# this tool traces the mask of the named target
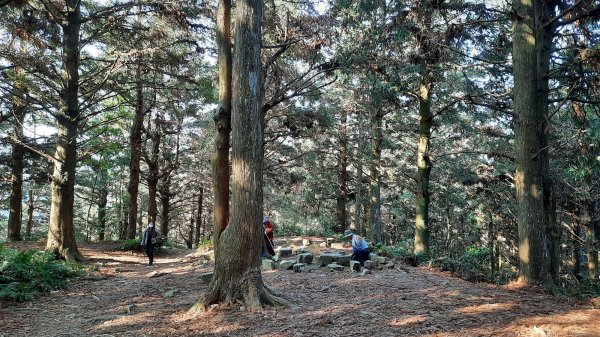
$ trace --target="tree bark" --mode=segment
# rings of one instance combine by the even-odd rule
[[[158,115],[154,122],[154,129],[151,128],[152,121],[148,121],[147,136],[147,140],[152,142],[151,154],[149,156],[145,148],[143,151],[143,156],[148,168],[148,172],[146,177],[146,181],[148,185],[148,222],[155,223],[158,215],[157,197],[158,183],[160,178],[159,157],[161,137],[160,124],[159,126]],[[166,233],[162,233],[161,234],[166,235]]]
[[[419,114],[420,118],[419,131],[419,137],[417,149],[417,172],[416,207],[415,230],[414,254],[429,254],[429,237],[430,233],[429,222],[429,207],[430,193],[429,189],[431,166],[429,151],[433,118],[431,111],[431,99],[430,95],[432,84],[429,74],[424,74],[419,89]]]
[[[348,161],[347,152],[348,141],[347,130],[347,111],[342,109],[340,118],[339,135],[338,171],[338,188],[336,202],[337,227],[336,230],[341,233],[345,231],[347,227],[347,215],[346,208],[347,190],[346,186],[348,173],[347,172]]]
[[[228,225],[229,215],[230,166],[229,159],[231,124],[232,86],[232,54],[231,31],[231,0],[219,0],[218,7],[216,40],[218,51],[219,85],[219,106],[214,118],[216,133],[214,154],[212,162],[214,203],[214,235],[213,240],[215,253],[218,254],[219,237]]]
[[[97,206],[98,208],[98,241],[105,241],[106,221],[108,196],[109,193],[107,184],[106,177],[102,177],[100,183],[100,187],[98,192],[99,194]]]
[[[203,203],[204,191],[203,187],[200,187],[199,190],[198,198],[197,211],[195,222],[195,227],[194,244],[194,248],[198,248],[200,241],[201,231],[202,225],[203,207]]]
[[[543,25],[549,20],[553,7],[551,1],[535,0],[518,0],[513,3],[515,18],[513,24],[513,71],[514,77],[515,129],[516,167],[515,177],[517,200],[517,217],[519,236],[520,280],[525,284],[542,284],[548,286],[554,285],[554,275],[557,271],[556,258],[557,248],[555,241],[558,235],[553,213],[551,185],[548,168],[549,156],[546,144],[548,101],[548,72],[552,33]]]
[[[220,302],[231,303],[241,300],[249,311],[260,310],[263,304],[281,304],[286,303],[271,292],[263,283],[260,268],[259,252],[263,235],[262,216],[263,196],[262,192],[263,138],[262,121],[260,45],[261,45],[262,0],[243,0],[236,3],[236,12],[235,47],[233,64],[232,121],[232,204],[229,223],[216,240],[218,241],[214,273],[208,292],[191,310],[196,311],[211,304]]]
[[[34,182],[30,181],[28,197],[28,208],[27,212],[28,216],[26,228],[26,239],[31,239],[33,223],[33,215],[35,207],[34,192]]]
[[[362,230],[362,215],[363,183],[363,163],[362,163],[364,148],[364,141],[362,135],[363,120],[361,112],[357,112],[358,134],[358,146],[356,158],[357,162],[357,168],[356,187],[354,217],[355,230],[357,234],[363,235]]]
[[[160,232],[166,239],[170,230],[169,221],[170,207],[172,194],[170,189],[171,181],[170,176],[166,176],[161,185],[160,197],[161,205],[161,226]],[[193,240],[193,235],[190,239],[190,244]]]
[[[370,182],[370,208],[369,217],[371,228],[371,238],[374,243],[380,243],[382,239],[381,222],[381,173],[379,169],[380,167],[381,155],[381,148],[383,139],[382,126],[383,112],[378,108],[374,114],[373,113],[371,124],[371,132],[372,136],[371,143],[371,162],[370,173],[371,177]]]
[[[79,251],[75,240],[73,218],[75,173],[77,160],[77,141],[79,110],[78,94],[79,90],[79,57],[81,16],[80,15],[80,0],[67,0],[65,9],[66,13],[66,20],[62,24],[63,34],[62,69],[61,73],[62,81],[61,103],[57,113],[57,141],[51,187],[52,198],[49,225],[48,239],[46,249],[69,261],[84,261],[83,257]]]
[[[22,99],[13,96],[13,107],[14,111],[13,126],[12,154],[11,177],[11,185],[10,206],[8,222],[8,230],[7,241],[19,241],[22,239],[21,232],[22,223],[23,171],[23,158],[25,150],[23,145],[24,140],[23,133],[23,124],[26,112],[26,106]],[[15,72],[18,77],[21,72],[17,69]],[[16,83],[16,87],[24,87],[20,83]],[[19,78],[15,81],[20,82]]]
[[[136,70],[136,95],[135,116],[130,135],[130,139],[131,157],[129,166],[130,172],[128,187],[129,200],[128,209],[128,218],[127,239],[133,239],[136,237],[136,228],[138,212],[138,196],[140,177],[140,165],[142,149],[142,133],[144,117],[145,113],[144,108],[143,85],[141,75],[141,59]]]

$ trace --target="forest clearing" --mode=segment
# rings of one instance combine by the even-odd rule
[[[115,243],[82,245],[82,252],[91,264],[100,266],[90,276],[73,282],[63,289],[22,304],[0,302],[0,337],[61,336],[265,336],[446,336],[469,337],[473,336],[584,337],[600,336],[598,326],[600,311],[591,301],[577,301],[567,298],[558,298],[530,289],[522,289],[517,285],[497,286],[480,283],[471,283],[433,269],[412,267],[398,263],[391,269],[372,270],[372,274],[362,276],[346,268],[342,271],[330,271],[316,267],[310,272],[295,273],[291,270],[262,271],[266,285],[284,293],[296,306],[289,308],[267,308],[258,312],[249,312],[237,306],[225,308],[216,306],[205,313],[195,316],[186,313],[208,285],[199,279],[202,273],[212,270],[213,265],[194,256],[187,250],[174,250],[159,256],[155,267],[148,267],[142,254],[114,250]]]

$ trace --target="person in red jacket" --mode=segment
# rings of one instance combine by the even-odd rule
[[[274,226],[270,219],[271,214],[270,212],[263,218],[264,234],[264,239],[263,248],[260,256],[267,257],[271,257],[275,255],[273,242],[274,236]]]

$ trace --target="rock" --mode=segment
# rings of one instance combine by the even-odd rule
[[[377,268],[378,264],[376,261],[368,260],[364,262],[364,267],[367,269],[372,270],[376,268]]]
[[[319,246],[319,247],[326,248],[328,247],[326,243],[327,242],[322,242],[324,243],[320,243]]]
[[[352,272],[359,272],[361,270],[361,266],[360,262],[356,261],[350,261],[350,268]]]
[[[395,263],[391,262],[387,264],[386,263],[385,268],[390,269],[394,269],[395,267]]]
[[[292,255],[292,248],[290,247],[280,247],[278,252],[280,257],[283,257]]]
[[[366,268],[364,268],[361,273],[360,275],[363,276],[370,274],[371,274],[371,270],[370,270]]]
[[[346,255],[338,254],[334,256],[334,261],[341,265],[345,266],[349,266],[350,264],[351,259],[351,255]]]
[[[332,243],[331,246],[331,248],[336,249],[345,249],[345,247],[344,243]]]
[[[329,247],[327,248],[331,247],[331,246],[335,239],[333,238],[326,238],[326,242],[324,243],[326,243],[325,247]]]
[[[313,260],[313,254],[309,253],[304,253],[297,256],[297,261],[298,263],[311,264]]]
[[[369,256],[370,260],[378,262],[379,264],[383,264],[387,263],[388,259],[387,257],[383,257],[370,253]]]
[[[176,288],[174,288],[164,293],[163,298],[167,298],[166,299],[174,297],[175,295],[180,293],[180,290]]]
[[[270,259],[262,259],[262,269],[265,270],[275,270],[277,269],[277,265],[276,262]]]
[[[326,268],[330,271],[341,271],[345,268],[343,266],[339,265],[336,263],[330,263],[332,264],[328,264]]]
[[[207,273],[202,273],[200,276],[201,280],[205,283],[210,283],[214,274],[214,272],[205,272]]]
[[[280,257],[280,256],[279,254],[275,254],[272,258],[273,261],[279,261]]]
[[[303,239],[302,242],[303,246],[309,246],[311,242],[309,239]]]
[[[333,261],[333,254],[322,254],[316,256],[313,261],[314,264],[320,267],[323,266],[325,266],[332,263]]]
[[[535,337],[545,337],[549,336],[547,334],[543,329],[536,326],[535,325],[532,329],[531,334],[530,336]]]
[[[303,241],[303,239],[301,238],[293,238],[295,239],[291,239],[291,244],[294,246],[301,246]]]
[[[309,252],[306,246],[301,246],[294,249],[293,248],[293,253],[296,254],[310,253]]]
[[[293,271],[299,273],[297,272],[302,272],[304,269],[306,265],[303,263],[297,263],[293,265]]]
[[[92,324],[104,322],[114,320],[119,318],[123,316],[120,315],[107,315],[103,316],[100,316],[89,318],[87,321]]]
[[[279,264],[279,269],[283,270],[287,270],[292,269],[293,265],[297,263],[296,262],[295,260],[282,260]]]

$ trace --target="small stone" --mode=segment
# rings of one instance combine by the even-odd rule
[[[388,259],[387,257],[377,256],[379,255],[373,254],[372,253],[368,255],[370,260],[378,262],[379,264],[383,264],[387,263]]]
[[[163,298],[171,298],[175,296],[176,294],[180,293],[180,290],[176,288],[174,288],[164,293]]]
[[[344,243],[332,243],[331,246],[331,248],[336,249],[345,249],[345,247]]]
[[[297,262],[300,263],[311,264],[313,260],[313,254],[309,253],[304,253],[297,256]]]
[[[206,283],[210,283],[214,274],[214,272],[207,272],[200,275],[201,280]]]
[[[137,308],[138,307],[134,304],[130,304],[132,305],[128,305],[127,310],[127,314],[133,314]]]
[[[277,269],[277,265],[276,262],[270,259],[263,259],[262,262],[262,269],[265,270],[275,270]]]
[[[292,269],[293,265],[297,263],[296,262],[295,260],[282,260],[279,265],[279,269],[283,270],[287,270]]]
[[[385,268],[390,269],[394,269],[395,267],[395,263],[391,262],[387,264],[386,263]]]
[[[361,268],[361,265],[359,261],[350,261],[350,268],[352,272],[359,272]]]
[[[372,270],[376,268],[377,268],[378,264],[376,261],[368,260],[364,262],[364,267],[367,269]]]
[[[303,246],[309,246],[311,242],[310,241],[309,239],[303,239],[302,242]]]
[[[301,246],[299,247],[298,247],[294,249],[293,250],[294,254],[300,254],[307,253],[310,251],[307,251],[307,247],[305,246]]]
[[[280,257],[281,256],[277,253],[278,254],[275,254],[272,258],[273,261],[279,261]]]
[[[154,271],[147,274],[145,275],[149,278],[155,278],[160,277],[168,274],[164,272]]]
[[[245,306],[240,306],[240,311],[245,311],[246,310]]]
[[[303,263],[297,263],[293,265],[293,271],[297,273],[303,271],[306,265]]]
[[[361,273],[361,276],[365,276],[366,275],[371,274],[371,270],[370,270],[366,268],[364,268]]]
[[[324,243],[320,243],[319,246],[319,247],[323,248],[327,248],[327,246],[326,242],[322,242]]]
[[[326,238],[326,243],[325,241],[326,245],[325,246],[329,248],[329,246],[330,248],[335,239],[333,238]]]
[[[345,255],[339,254],[334,257],[334,261],[341,265],[345,266],[349,266],[350,264],[351,259],[351,255]]]

